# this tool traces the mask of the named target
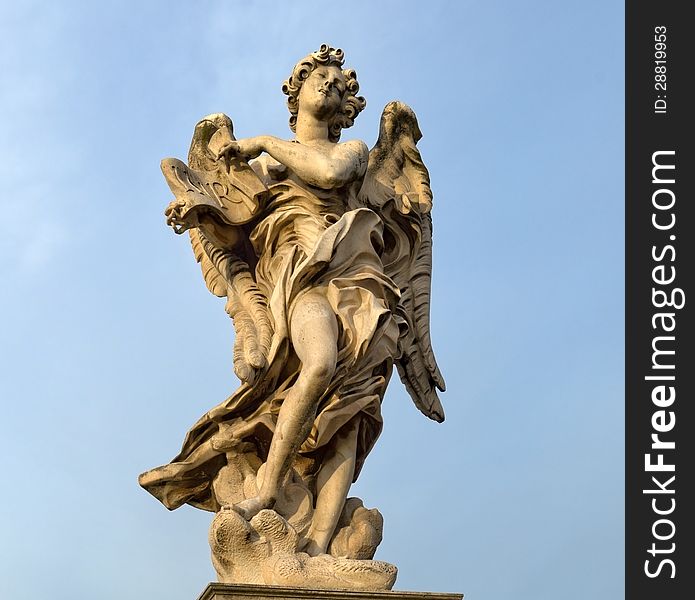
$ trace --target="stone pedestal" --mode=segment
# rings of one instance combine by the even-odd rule
[[[197,600],[463,600],[463,594],[455,593],[444,593],[393,591],[338,590],[322,589],[312,589],[288,587],[233,584],[210,583]]]

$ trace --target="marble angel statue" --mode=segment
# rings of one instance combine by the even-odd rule
[[[224,299],[235,328],[234,369],[242,384],[229,398],[206,413],[188,432],[181,451],[170,463],[142,474],[139,483],[172,511],[185,503],[216,513],[210,533],[214,565],[221,581],[322,587],[391,588],[395,579],[395,566],[371,559],[381,538],[382,516],[347,494],[382,429],[381,404],[394,364],[417,407],[427,416],[439,422],[445,418],[436,392],[445,386],[433,354],[429,331],[432,196],[428,172],[415,145],[421,135],[414,112],[402,102],[390,102],[383,111],[378,140],[371,152],[361,140],[339,142],[342,129],[349,127],[365,106],[353,69],[343,69],[343,51],[325,45],[299,62],[283,85],[290,113],[291,142],[268,136],[235,140],[230,119],[225,114],[210,115],[196,125],[187,164],[166,158],[161,167],[176,198],[166,210],[167,221],[179,234],[187,230],[209,291]]]

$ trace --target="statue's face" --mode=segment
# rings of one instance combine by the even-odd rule
[[[322,120],[327,120],[334,116],[339,109],[346,89],[345,77],[339,67],[321,65],[314,69],[301,87],[298,98],[299,106],[299,111],[307,111],[315,117]]]

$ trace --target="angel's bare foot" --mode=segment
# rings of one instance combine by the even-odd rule
[[[245,500],[235,505],[233,509],[247,520],[249,521],[262,510],[272,508],[275,503],[275,499],[265,499],[260,496],[256,496]]]

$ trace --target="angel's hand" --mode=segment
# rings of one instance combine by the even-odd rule
[[[186,200],[176,199],[169,203],[169,204],[165,210],[166,223],[174,229],[176,233],[183,233],[188,227],[183,218],[183,214],[187,206]]]
[[[232,141],[222,147],[218,153],[218,159],[224,157],[237,157],[247,161],[257,157],[265,150],[265,139],[264,135],[240,140]]]

